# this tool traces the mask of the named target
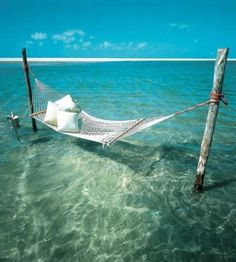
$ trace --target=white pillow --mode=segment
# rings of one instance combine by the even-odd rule
[[[54,102],[55,104],[59,106],[60,110],[64,111],[69,110],[73,110],[76,106],[76,105],[73,101],[71,96],[69,94],[60,99]]]
[[[78,114],[76,113],[71,112],[57,111],[57,122],[58,126],[57,130],[59,131],[66,132],[79,132],[78,121]]]
[[[49,124],[56,125],[57,125],[57,111],[59,110],[59,106],[50,101],[48,101],[48,103],[46,113],[44,120],[44,122]]]

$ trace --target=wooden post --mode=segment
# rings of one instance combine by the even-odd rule
[[[28,100],[30,112],[30,114],[34,113],[33,101],[32,92],[31,84],[30,82],[29,71],[27,59],[26,49],[24,47],[22,50],[23,65],[25,78],[27,88]],[[33,131],[37,131],[37,129],[36,120],[33,118],[31,118],[32,123],[32,127]]]
[[[205,129],[201,146],[200,156],[199,159],[196,178],[194,186],[194,191],[200,192],[203,186],[205,171],[210,150],[214,132],[220,101],[220,99],[214,103],[210,103],[206,123]],[[214,94],[221,94],[222,92],[225,68],[227,60],[228,52],[228,48],[223,49],[218,49],[217,57],[216,59],[214,72],[214,76],[212,92]],[[217,96],[220,97],[220,95]]]

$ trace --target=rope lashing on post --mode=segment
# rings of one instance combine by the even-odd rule
[[[228,103],[226,99],[224,98],[224,94],[220,93],[212,92],[210,94],[211,102],[218,103],[221,101],[226,105],[228,105]]]
[[[177,115],[190,111],[191,111],[199,107],[201,107],[207,104],[212,103],[219,103],[221,101],[226,105],[228,105],[228,103],[226,99],[225,99],[223,94],[213,92],[211,93],[210,94],[210,100],[208,100],[202,103],[200,103],[194,106],[181,111],[178,111],[174,114]]]

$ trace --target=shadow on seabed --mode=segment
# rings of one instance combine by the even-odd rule
[[[217,188],[221,188],[229,185],[236,182],[236,178],[230,178],[232,179],[223,180],[225,181],[216,182],[211,185],[205,186],[203,187],[203,191],[207,191]]]
[[[142,176],[152,176],[153,172],[157,171],[160,167],[161,162],[166,161],[165,165],[168,166],[171,161],[176,161],[180,163],[179,167],[181,170],[189,168],[191,169],[194,168],[193,171],[194,173],[198,161],[199,153],[190,146],[199,148],[199,147],[196,141],[189,141],[188,145],[184,144],[179,144],[175,145],[169,144],[162,144],[155,147],[153,146],[138,145],[134,144],[124,141],[119,141],[113,145],[104,149],[101,144],[85,140],[80,139],[72,140],[72,143],[86,151],[95,154],[100,157],[108,158],[116,162],[127,166],[131,169],[136,173],[142,174]],[[231,184],[236,182],[236,178],[234,178],[223,181],[214,183],[214,184],[204,187],[203,191],[208,191],[212,189],[224,187]],[[46,137],[42,136],[37,138],[32,141],[32,143],[37,144],[42,144],[50,142],[54,138],[50,137]]]
[[[80,140],[80,141],[74,143],[85,150],[95,154],[101,157],[105,157],[110,159],[114,161],[127,166],[131,169],[136,173],[141,173],[145,176],[151,175],[153,171],[158,169],[158,164],[162,161],[181,161],[185,165],[194,164],[196,160],[195,157],[189,154],[190,149],[186,149],[185,145],[180,145],[176,146],[165,144],[156,147],[137,145],[122,141],[119,141],[115,144],[110,147],[103,149],[101,145],[99,144],[84,140]]]

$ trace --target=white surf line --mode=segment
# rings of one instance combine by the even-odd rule
[[[77,63],[81,62],[86,63],[86,62],[90,63],[97,62],[147,62],[152,61],[163,62],[168,61],[172,62],[176,61],[185,62],[192,62],[197,61],[195,62],[202,61],[214,61],[217,59],[213,58],[30,58],[26,59],[30,62],[47,62],[66,63],[64,62],[71,63]],[[22,58],[0,58],[0,62],[22,62]],[[236,61],[236,58],[229,58],[228,61]]]

